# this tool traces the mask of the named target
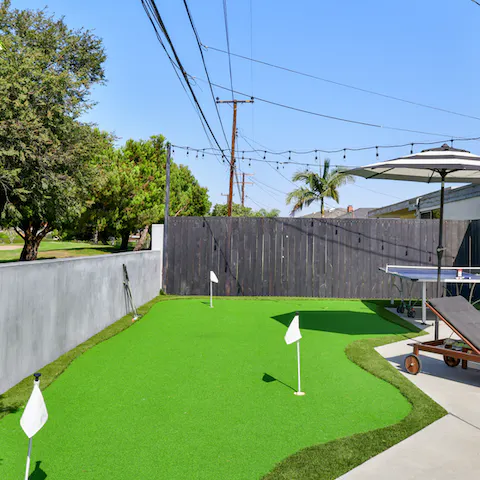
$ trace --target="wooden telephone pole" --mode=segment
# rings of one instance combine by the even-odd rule
[[[245,179],[246,176],[252,176],[255,174],[243,173],[242,174],[242,181],[240,182],[234,182],[242,185],[242,191],[241,189],[242,195],[241,202],[242,208],[245,204],[245,185],[248,184],[253,185],[253,182],[246,182]]]
[[[232,136],[231,152],[230,171],[229,191],[228,200],[228,204],[227,215],[230,217],[232,214],[233,184],[233,180],[235,171],[235,150],[236,130],[237,108],[237,103],[253,103],[254,101],[253,97],[249,100],[220,100],[217,96],[216,103],[233,103],[233,113]]]

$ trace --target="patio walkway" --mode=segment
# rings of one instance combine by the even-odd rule
[[[422,370],[417,376],[406,374],[403,367],[403,359],[406,354],[412,352],[412,347],[407,345],[413,341],[409,340],[376,348],[378,352],[419,388],[447,410],[449,414],[426,428],[340,477],[343,480],[359,480],[374,479],[405,480],[426,478],[437,480],[450,480],[474,475],[480,471],[480,455],[478,447],[480,443],[480,367],[476,364],[469,364],[468,370],[462,370],[460,366],[456,368],[446,366],[442,358],[425,352],[421,352]],[[440,338],[449,337],[452,332],[446,325],[440,324]],[[433,325],[426,327],[430,337],[422,336],[419,341],[433,340]],[[421,323],[415,323],[421,328]]]

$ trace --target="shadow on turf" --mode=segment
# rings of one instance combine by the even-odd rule
[[[5,413],[9,414],[10,413],[14,413],[18,411],[19,409],[20,408],[16,405],[10,405],[4,406],[3,401],[5,398],[5,396],[4,395],[0,395],[0,413]]]
[[[35,469],[29,476],[29,480],[43,480],[47,478],[47,475],[44,470],[40,467],[41,461],[36,461]]]
[[[296,391],[293,387],[276,378],[272,376],[267,373],[264,373],[262,380],[263,381],[266,383],[277,382],[292,390],[292,391]]]
[[[300,318],[300,328],[303,329],[345,334],[352,335],[379,334],[387,334],[405,333],[406,329],[401,326],[381,319],[377,321],[371,321],[375,318],[371,313],[340,310],[317,309],[319,310],[302,310],[298,311]],[[284,314],[270,317],[288,327],[297,312],[292,311]],[[367,306],[375,313],[375,309],[368,304],[364,303]]]

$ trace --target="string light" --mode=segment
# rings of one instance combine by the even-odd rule
[[[327,154],[342,153],[345,155],[347,151],[357,152],[360,151],[387,149],[399,148],[411,146],[413,152],[413,145],[437,145],[450,142],[453,146],[453,142],[470,141],[479,141],[480,137],[463,137],[459,138],[451,138],[440,141],[422,142],[411,142],[403,144],[387,145],[380,145],[360,147],[346,147],[339,149],[328,150],[324,149],[316,149],[300,151],[296,150],[276,151],[272,151],[261,149],[244,150],[245,153],[261,153],[264,157],[266,154],[282,156],[288,154],[291,161],[291,154],[298,155],[306,155],[314,153],[314,154],[318,155],[319,152]],[[209,150],[224,153],[224,151],[216,148],[207,148],[201,150],[204,151]],[[190,147],[183,147],[176,145],[177,148],[196,150],[198,150]]]

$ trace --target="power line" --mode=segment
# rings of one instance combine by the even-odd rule
[[[232,56],[274,68],[317,80],[328,83],[358,91],[409,104],[450,114],[478,120],[480,120],[480,117],[475,116],[454,111],[435,106],[413,101],[399,97],[382,93],[348,84],[332,80],[278,65],[237,54],[229,52],[213,47],[209,47],[203,44],[201,45],[208,50],[213,50],[222,53],[227,53]],[[480,6],[480,3],[475,0],[471,0],[475,3]]]
[[[154,0],[141,0],[142,5],[154,28],[156,34],[172,65],[176,66],[181,73],[185,83],[191,95],[201,117],[209,132],[218,148],[222,153],[222,157],[225,158],[223,151],[205,115],[197,98],[190,82],[190,77],[185,70],[182,64],[171,39]],[[167,50],[165,45],[158,32],[154,20],[156,21],[168,44],[175,59],[175,63],[173,60]],[[181,82],[181,80],[176,68],[174,69]]]
[[[261,102],[280,107],[298,112],[320,117],[352,124],[397,131],[422,134],[436,136],[447,137],[445,136],[451,137],[451,135],[416,130],[390,126],[366,122],[340,117],[325,114],[307,110],[289,105],[255,96],[254,99]],[[213,83],[212,85],[218,88],[229,91],[231,90],[230,88]],[[232,92],[242,96],[251,97],[250,95],[233,89]]]
[[[193,31],[195,36],[196,41],[201,57],[204,69],[206,75],[210,90],[212,98],[220,124],[226,144],[230,149],[229,144],[226,134],[221,116],[216,102],[214,93],[206,63],[203,52],[202,45],[201,41],[199,37],[198,31],[195,26],[190,10],[188,6],[187,0],[183,0],[184,5]]]
[[[168,51],[158,31],[152,16],[154,15],[154,13],[151,6],[146,4],[142,1],[143,7],[151,23],[156,35],[157,39],[161,45],[165,52],[171,64],[178,79],[190,102],[200,119],[201,124],[210,145],[213,150],[213,145],[197,106],[193,101],[188,92],[185,85],[180,76],[178,72],[180,68],[174,61]],[[217,154],[215,156],[221,165],[222,161],[219,160]]]
[[[476,0],[472,0],[476,5],[480,6],[480,2],[479,2]]]
[[[223,0],[223,5],[224,21],[226,38],[227,48],[228,59],[229,67],[230,85],[232,93],[232,102],[234,98],[233,93],[233,84],[232,67],[231,63],[230,46],[229,33],[228,26],[227,5],[227,0]]]
[[[359,188],[381,195],[397,199],[402,200],[401,198],[394,195],[388,194],[371,189],[367,187],[362,186],[352,183],[353,186]],[[256,141],[245,136],[245,135],[241,134],[242,137],[249,146],[253,149],[255,148],[252,145],[249,140],[250,140],[262,147],[268,148]],[[286,180],[290,183],[296,187],[297,185],[291,180],[269,164],[267,165],[280,175]],[[276,190],[279,192],[287,195],[287,193]],[[258,183],[261,181],[257,179]],[[269,188],[275,189],[269,186]],[[269,185],[263,184],[267,186]],[[325,203],[327,206],[329,205]],[[336,207],[331,207],[334,208]]]
[[[255,204],[261,209],[267,208],[265,209],[268,209],[272,208],[264,204],[262,204],[256,201],[251,197],[247,195],[246,194],[246,198],[247,198],[253,202]]]

